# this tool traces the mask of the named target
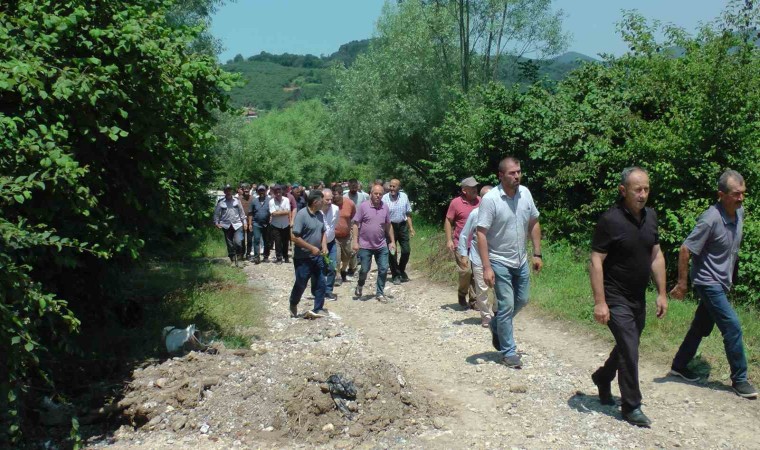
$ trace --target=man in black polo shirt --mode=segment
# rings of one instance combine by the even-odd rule
[[[639,340],[645,325],[646,310],[645,293],[651,273],[657,288],[657,317],[662,318],[667,310],[667,296],[665,286],[665,264],[663,255],[660,249],[656,215],[653,209],[645,207],[649,193],[649,178],[646,171],[637,167],[623,169],[619,190],[622,198],[599,218],[592,241],[590,276],[594,299],[594,316],[596,321],[609,327],[615,339],[616,344],[605,364],[591,376],[598,389],[602,404],[615,405],[611,392],[611,383],[617,373],[622,403],[621,407],[624,420],[634,425],[648,427],[652,423],[641,410],[642,395],[640,391],[638,374]]]

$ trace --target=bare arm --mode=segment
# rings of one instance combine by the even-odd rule
[[[529,223],[529,232],[533,246],[533,254],[539,256],[533,258],[532,267],[535,272],[540,272],[543,265],[543,261],[541,257],[541,231],[539,222],[536,218],[532,218]]]
[[[446,239],[446,244],[448,249],[453,252],[455,250],[452,238],[452,230],[453,232],[452,223],[453,221],[445,217],[444,224],[444,228]]]
[[[387,235],[389,240],[389,245],[388,243],[389,248],[395,252],[395,238],[393,230],[393,228],[390,223],[386,223],[384,226],[386,235]]]
[[[670,293],[671,297],[678,299],[683,299],[685,296],[688,289],[687,282],[688,284],[688,275],[689,261],[691,257],[691,252],[684,244],[680,248],[678,262],[678,278],[677,283],[671,291]]]
[[[352,222],[352,250],[356,253],[359,249],[358,237],[359,235],[359,228],[358,223],[354,222]]]
[[[414,229],[413,226],[412,219],[411,215],[407,215],[407,222],[410,234],[410,236],[412,239],[415,235],[416,234]]]
[[[590,261],[589,272],[594,301],[594,317],[597,322],[601,324],[606,324],[609,319],[609,310],[607,305],[604,291],[603,270],[603,263],[607,255],[606,254],[592,251]]]
[[[482,227],[477,227],[477,239],[478,251],[482,264],[484,275],[484,282],[490,287],[494,287],[495,283],[495,275],[491,266],[488,254],[488,243],[486,235],[487,233],[487,229]]]
[[[314,256],[319,255],[321,251],[318,247],[312,245],[305,241],[302,237],[294,235],[291,230],[291,240],[296,246],[304,249],[310,252]]]
[[[667,306],[666,276],[665,261],[659,245],[655,245],[652,250],[651,265],[652,277],[658,291],[656,303],[657,309],[656,314],[658,318],[664,317],[667,311],[668,305]]]

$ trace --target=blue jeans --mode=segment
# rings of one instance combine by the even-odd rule
[[[747,381],[747,374],[748,366],[742,340],[743,335],[737,314],[728,301],[725,291],[721,285],[695,285],[694,288],[700,299],[693,321],[673,361],[672,366],[676,370],[684,368],[695,355],[703,337],[709,336],[715,324],[722,333],[726,355],[731,369],[731,378],[733,382]]]
[[[263,240],[264,249],[263,254],[264,258],[268,258],[270,253],[271,245],[269,234],[269,225],[262,225],[254,223],[253,226],[253,247],[254,257],[259,257],[260,253],[260,248]]]
[[[378,269],[376,289],[376,296],[380,296],[384,295],[384,289],[388,268],[388,249],[386,245],[378,249],[360,249],[357,256],[358,256],[360,262],[361,268],[358,281],[358,286],[363,287],[365,283],[369,270],[370,272],[372,257],[374,256]]]
[[[335,280],[336,276],[337,252],[337,240],[334,239],[333,241],[327,244],[328,256],[330,260],[329,270],[326,276],[326,283],[325,294],[332,294]]]
[[[317,256],[310,256],[307,258],[294,258],[293,261],[295,273],[295,280],[289,299],[291,305],[298,305],[310,279],[311,281],[311,291],[314,296],[314,306],[313,311],[316,312],[323,309],[325,292],[325,277],[322,271],[324,263],[321,255]]]
[[[495,286],[494,290],[497,301],[497,313],[491,322],[491,326],[498,338],[501,350],[503,356],[513,356],[517,354],[513,333],[513,317],[528,303],[529,295],[529,268],[527,262],[518,268],[511,268],[497,262],[491,261],[491,266],[495,276]]]

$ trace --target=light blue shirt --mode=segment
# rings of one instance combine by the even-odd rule
[[[412,211],[408,196],[403,192],[399,192],[394,200],[389,193],[384,194],[381,201],[386,204],[389,208],[391,223],[397,223],[406,222],[408,216]]]
[[[472,264],[478,266],[482,266],[482,262],[477,247],[477,236],[476,232],[477,228],[478,215],[479,207],[472,210],[463,228],[458,241],[458,253],[463,256],[468,256],[468,242],[470,243],[469,248],[469,258]]]
[[[518,268],[527,262],[527,249],[528,227],[531,219],[537,219],[539,214],[529,189],[521,185],[513,197],[509,197],[504,191],[503,186],[499,184],[482,198],[479,208],[477,227],[481,227],[487,230],[486,235],[488,246],[489,260],[511,268]]]

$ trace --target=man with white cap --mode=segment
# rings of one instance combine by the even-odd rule
[[[458,302],[464,310],[471,308],[475,301],[476,296],[474,290],[469,258],[460,256],[456,250],[461,232],[470,214],[480,203],[480,198],[477,194],[477,180],[473,177],[467,177],[460,182],[461,193],[450,202],[444,223],[444,227],[446,238],[446,244],[456,263],[456,269],[459,276],[458,285]],[[468,294],[470,301],[469,305],[467,299]]]

